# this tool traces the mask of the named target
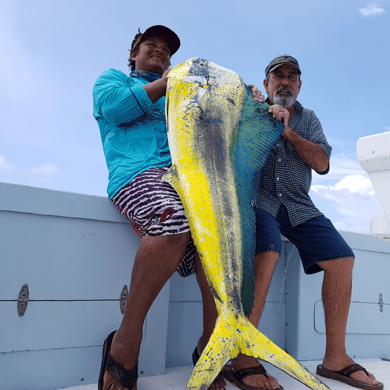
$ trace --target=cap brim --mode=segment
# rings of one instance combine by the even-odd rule
[[[283,62],[275,65],[271,68],[267,70],[266,71],[266,75],[267,75],[272,72],[276,69],[281,66],[288,65],[293,67],[297,70],[300,75],[301,73],[301,71],[299,67],[295,64],[291,62]]]
[[[176,33],[174,32],[170,29],[164,26],[160,25],[156,25],[156,26],[149,27],[143,34],[139,42],[140,42],[150,37],[155,36],[163,38],[167,43],[169,46],[170,50],[170,54],[171,56],[179,49],[180,45],[180,40]]]

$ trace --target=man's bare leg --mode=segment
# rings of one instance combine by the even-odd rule
[[[339,371],[347,366],[356,363],[346,354],[345,341],[346,329],[351,297],[352,287],[352,270],[354,262],[354,257],[342,258],[317,263],[324,269],[324,277],[322,291],[322,297],[324,306],[326,327],[326,350],[323,365],[327,370]],[[367,375],[362,371],[357,371],[350,376],[354,379],[372,385],[376,385],[379,383],[372,374]]]
[[[260,253],[255,255],[254,261],[255,269],[255,298],[252,312],[247,319],[257,328],[265,305],[266,298],[270,285],[275,267],[280,256],[278,252],[272,251]],[[243,379],[243,382],[247,385],[256,388],[270,389],[275,390],[281,388],[275,378],[268,374],[267,373],[268,378],[263,375],[252,375]],[[233,368],[235,371],[247,368],[256,367],[261,365],[258,359],[244,355],[239,355],[233,364]]]
[[[198,342],[197,346],[199,355],[201,354],[207,343],[214,329],[216,320],[218,315],[213,295],[212,294],[203,269],[198,253],[196,253],[196,273],[197,281],[201,291],[203,304],[203,333]],[[209,388],[211,390],[221,390],[226,389],[226,383],[221,372],[214,381]]]
[[[110,354],[129,371],[137,364],[142,337],[142,329],[145,318],[152,304],[160,291],[179,266],[182,260],[190,237],[190,233],[181,233],[181,234],[166,236],[145,236],[142,241],[137,251],[132,272],[130,288],[127,305],[121,325],[114,337]],[[121,386],[118,381],[106,372],[104,376],[104,390],[125,390],[125,387]],[[134,388],[130,390],[136,390],[136,386]]]
[[[279,255],[277,252],[266,252],[255,256],[255,297],[254,308],[249,318],[250,322],[257,327],[261,316],[272,277]],[[197,280],[202,293],[203,305],[203,333],[198,342],[198,349],[200,353],[207,343],[214,329],[217,313],[215,302],[205,276],[198,257],[197,268]],[[268,378],[263,375],[254,375],[244,379],[244,383],[250,386],[257,388],[278,389],[279,386],[275,378],[271,376]],[[256,367],[260,365],[259,360],[240,354],[234,363],[234,369],[237,370],[252,367]],[[209,389],[214,390],[226,389],[226,383],[220,374]]]

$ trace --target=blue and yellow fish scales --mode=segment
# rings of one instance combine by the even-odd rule
[[[186,389],[207,389],[226,363],[241,353],[270,362],[312,389],[324,390],[328,388],[301,365],[256,329],[246,318],[253,304],[253,259],[255,247],[255,214],[250,202],[256,195],[260,171],[274,142],[283,131],[283,125],[273,120],[268,111],[268,105],[255,102],[250,90],[236,73],[205,60],[193,58],[173,68],[169,73],[166,101],[168,136],[173,165],[164,178],[175,188],[184,205],[194,241],[201,259],[217,307],[218,315],[214,331],[189,380]],[[243,280],[245,284],[243,300],[241,292]]]

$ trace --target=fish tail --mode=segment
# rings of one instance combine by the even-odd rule
[[[275,344],[254,327],[247,319],[244,315],[232,315],[228,317],[219,316],[214,331],[195,368],[187,384],[186,390],[207,390],[227,362],[241,354],[254,357],[268,362],[282,370],[311,389],[316,390],[331,390],[326,385],[319,380],[302,365]]]

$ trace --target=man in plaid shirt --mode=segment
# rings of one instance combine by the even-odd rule
[[[319,174],[328,174],[331,148],[326,139],[319,120],[313,111],[305,108],[296,100],[302,85],[300,68],[297,60],[285,54],[272,60],[265,70],[264,86],[268,96],[267,102],[271,105],[270,111],[277,120],[284,121],[285,131],[276,142],[262,171],[256,204],[256,236],[255,275],[255,303],[249,319],[257,328],[261,316],[274,270],[282,249],[281,233],[298,248],[305,273],[309,274],[324,271],[322,295],[325,312],[326,326],[326,349],[323,363],[317,367],[317,374],[346,382],[351,385],[365,389],[382,389],[383,385],[358,365],[346,354],[345,337],[352,287],[352,270],[354,262],[354,253],[327,218],[314,205],[308,194],[310,189],[313,169]],[[234,363],[224,369],[225,377],[243,389],[280,389],[276,379],[267,374],[257,359],[240,354]]]

